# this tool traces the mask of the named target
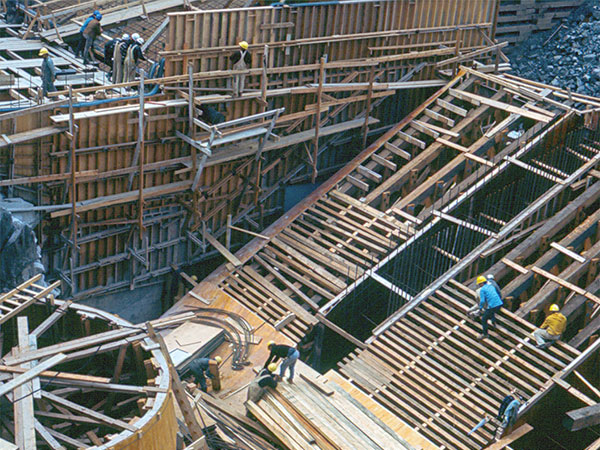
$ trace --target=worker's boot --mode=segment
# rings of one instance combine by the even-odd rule
[[[482,334],[478,335],[477,339],[479,340],[483,340],[489,338],[489,335],[487,334]]]

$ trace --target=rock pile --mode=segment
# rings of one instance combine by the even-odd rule
[[[7,210],[0,208],[0,292],[5,292],[24,282],[36,274],[44,272],[44,267],[41,262],[41,250],[39,246],[34,232],[31,227],[15,217]]]
[[[600,33],[600,7],[596,1],[586,3],[558,26],[554,30],[532,36],[508,52],[512,67],[515,74],[526,78],[587,95],[600,96],[600,41],[598,37]]]

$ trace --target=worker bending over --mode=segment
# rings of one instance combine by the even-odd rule
[[[549,311],[553,314],[548,315],[539,329],[537,329],[532,333],[537,343],[537,348],[546,348],[556,341],[560,339],[566,328],[567,320],[565,316],[559,312],[559,305],[553,304],[549,307]]]
[[[38,56],[41,56],[43,59],[41,67],[42,91],[44,97],[46,97],[49,92],[55,92],[56,90],[54,84],[55,78],[56,80],[57,71],[47,49],[43,47],[39,51]]]
[[[134,81],[137,65],[140,60],[146,61],[147,59],[144,55],[141,47],[144,41],[136,32],[132,36],[132,41],[128,47],[127,50],[126,56],[123,62],[123,82],[125,83]]]
[[[478,286],[480,286],[480,300],[479,307],[483,312],[481,317],[482,327],[482,334],[477,338],[481,340],[489,337],[488,332],[488,322],[491,318],[493,328],[496,328],[497,323],[495,315],[500,310],[503,305],[502,299],[498,294],[495,287],[484,278],[486,277],[479,275],[476,281]]]
[[[79,30],[78,37],[77,48],[76,46],[75,53],[76,57],[81,57],[82,54],[85,47],[86,40],[84,34],[83,34],[87,26],[96,16],[101,15],[100,11],[96,10],[85,20]]]
[[[216,356],[214,359],[206,358],[198,358],[194,360],[190,363],[188,367],[195,379],[196,384],[199,384],[202,391],[206,393],[207,389],[206,377],[213,379],[213,376],[210,372],[209,368],[211,363],[214,364],[220,364],[222,360],[220,356]]]
[[[268,367],[261,370],[254,380],[251,381],[248,387],[247,396],[247,401],[251,401],[256,404],[262,397],[266,391],[267,386],[276,389],[278,382],[274,373],[277,368],[277,364],[271,362]],[[248,410],[246,416],[252,417],[251,413]]]
[[[230,56],[230,60],[233,64],[233,70],[246,70],[251,62],[251,58],[248,52],[248,43],[245,41],[241,41],[239,44],[239,49],[234,54]],[[245,74],[236,74],[233,78],[233,97],[239,97],[243,93],[245,85]]]
[[[510,394],[503,399],[498,412],[497,419],[502,421],[500,426],[496,431],[496,440],[499,440],[504,433],[512,428],[516,422],[518,411],[524,398],[517,393],[516,389],[513,389]]]
[[[131,40],[130,35],[125,32],[117,43],[116,41],[113,52],[113,70],[111,80],[114,84],[118,84],[122,82],[123,76],[123,54],[126,54],[126,50]]]
[[[291,384],[293,381],[295,365],[299,357],[299,353],[297,349],[286,345],[278,345],[271,341],[270,341],[267,346],[270,351],[269,357],[264,366],[264,368],[268,368],[269,364],[273,362],[277,362],[280,358],[283,360],[280,366],[280,372],[279,377],[283,379],[286,369],[289,369],[290,374],[287,380]]]

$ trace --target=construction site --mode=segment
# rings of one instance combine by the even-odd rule
[[[480,450],[599,450],[600,438],[600,96],[599,4],[583,0],[361,0],[257,2],[250,0],[0,0],[0,450]]]

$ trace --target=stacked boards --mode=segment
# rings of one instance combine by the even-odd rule
[[[414,450],[415,448],[402,439],[390,428],[335,383],[318,379],[303,371],[295,377],[293,384],[282,381],[275,390],[270,389],[257,404],[249,403],[249,411],[264,425],[290,450],[354,450],[358,448],[368,450]]]

